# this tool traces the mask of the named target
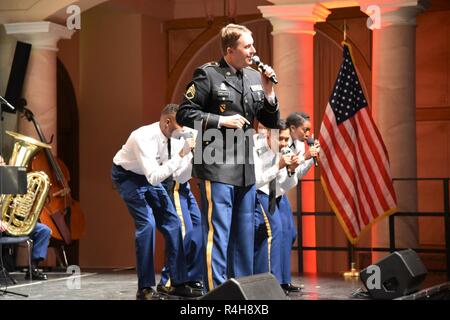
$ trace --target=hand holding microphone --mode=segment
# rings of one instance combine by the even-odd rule
[[[292,158],[293,154],[292,150],[288,147],[285,147],[281,149],[281,156],[282,154],[279,165],[280,170],[283,166],[286,166],[286,169],[289,177],[293,175],[295,173],[290,171],[290,166],[292,163]]]
[[[307,139],[307,143],[310,149],[309,150],[310,155],[313,159],[315,167],[318,167],[318,163],[317,156],[320,150],[320,146],[317,140],[316,141],[311,137]]]
[[[252,61],[265,76],[274,84],[278,84],[278,81],[275,74],[274,70],[269,66],[261,62],[260,58],[256,55],[255,55],[252,57]]]
[[[180,156],[183,157],[186,155],[195,148],[195,141],[193,132],[189,131],[182,131],[184,132],[180,132],[177,136],[178,139],[184,138],[185,142],[181,151],[180,152]]]
[[[193,132],[189,131],[184,131],[179,134],[179,139],[184,138],[185,140],[189,139],[193,139],[194,137]]]

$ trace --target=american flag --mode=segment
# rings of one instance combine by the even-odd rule
[[[319,140],[321,145],[321,150],[319,155],[321,164],[321,181],[329,203],[337,217],[351,243],[356,243],[361,233],[378,220],[396,211],[396,198],[392,182],[387,151],[380,134],[368,110],[368,104],[360,84],[352,59],[348,45],[344,43],[343,50],[343,60],[321,124]]]

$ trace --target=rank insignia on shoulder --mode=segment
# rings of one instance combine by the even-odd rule
[[[224,103],[222,103],[219,108],[221,113],[225,112],[226,108],[226,104]]]
[[[196,91],[195,86],[195,84],[193,84],[186,90],[185,97],[190,100],[194,98],[195,96]]]
[[[205,64],[200,67],[200,68],[204,69],[202,68],[213,67],[218,67],[219,65],[219,63],[214,61],[210,61],[212,62],[209,62]]]

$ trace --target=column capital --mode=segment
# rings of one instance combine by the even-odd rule
[[[39,22],[25,22],[4,24],[6,32],[6,34],[13,36],[20,41],[30,43],[35,48],[44,49],[58,52],[57,43],[60,39],[70,39],[74,32],[66,27],[61,25],[46,21],[41,21]]]
[[[391,26],[398,26],[403,25],[412,26],[416,26],[416,15],[427,9],[430,4],[429,0],[358,0],[361,10],[369,15],[371,15],[379,13],[379,28],[383,28]]]
[[[281,4],[265,6],[258,6],[258,8],[262,13],[264,18],[268,19],[273,24],[273,30],[272,34],[274,35],[282,33],[306,34],[315,35],[314,26],[315,23],[325,21],[328,16],[331,12],[325,7],[319,3],[310,2],[312,3],[294,4]]]

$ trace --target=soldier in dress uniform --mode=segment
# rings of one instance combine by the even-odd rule
[[[192,127],[199,131],[194,158],[193,176],[198,178],[202,197],[202,207],[205,229],[204,237],[205,245],[205,283],[208,291],[225,282],[227,278],[253,275],[254,212],[255,202],[255,179],[252,150],[253,140],[252,122],[256,118],[268,128],[275,128],[279,119],[278,105],[273,86],[269,79],[275,72],[268,66],[263,75],[250,67],[255,50],[251,31],[244,26],[229,24],[222,29],[220,34],[223,57],[219,62],[208,63],[196,69],[192,80],[188,85],[177,115],[177,122],[181,125]]]
[[[138,285],[138,290],[136,296],[137,300],[145,300],[160,299],[159,294],[152,288],[155,284],[154,255],[156,227],[161,231],[165,239],[166,259],[166,264],[169,268],[172,289],[169,293],[180,296],[193,297],[202,295],[203,291],[189,285],[182,234],[181,223],[170,197],[162,183],[172,179],[173,173],[182,165],[183,159],[190,153],[192,146],[188,143],[179,151],[170,156],[169,152],[173,133],[181,127],[175,122],[175,115],[179,105],[169,104],[161,112],[160,121],[146,126],[141,127],[132,132],[126,142],[114,157],[112,169],[112,180],[125,203],[135,223],[135,237]]]
[[[258,135],[255,135],[255,146],[254,151],[257,197],[255,212],[255,250],[254,273],[260,273],[271,272],[281,284],[282,279],[281,274],[281,249],[283,236],[281,218],[278,208],[278,203],[286,192],[297,185],[297,178],[295,174],[297,167],[296,155],[288,154],[284,152],[287,147],[290,136],[288,127],[285,120],[280,120],[278,130],[268,130],[260,125],[258,127]]]
[[[190,181],[192,174],[192,161],[193,155],[190,151],[183,159],[182,165],[173,173],[173,182],[170,186],[168,183],[163,183],[172,200],[181,223],[184,246],[186,258],[189,286],[199,291],[204,289],[203,282],[203,235],[200,210],[196,200],[191,190]],[[184,126],[181,131],[174,136],[179,139],[173,139],[173,143],[171,147],[172,151],[171,153],[178,152],[183,148],[186,141],[193,140],[189,142],[195,145],[196,131],[193,129]],[[172,289],[168,266],[164,266],[161,275],[160,282],[157,287],[158,292],[170,294]]]
[[[293,112],[287,117],[286,121],[290,131],[290,136],[288,144],[294,154],[298,155],[297,159],[297,166],[296,178],[300,179],[307,174],[313,163],[313,157],[318,155],[320,148],[318,140],[306,151],[305,143],[311,133],[311,125],[309,115],[303,112]],[[283,236],[281,250],[281,284],[286,293],[299,292],[300,288],[291,283],[291,258],[292,246],[297,236],[297,230],[294,222],[292,210],[288,197],[284,194],[280,199],[278,207],[282,223],[282,232]]]

